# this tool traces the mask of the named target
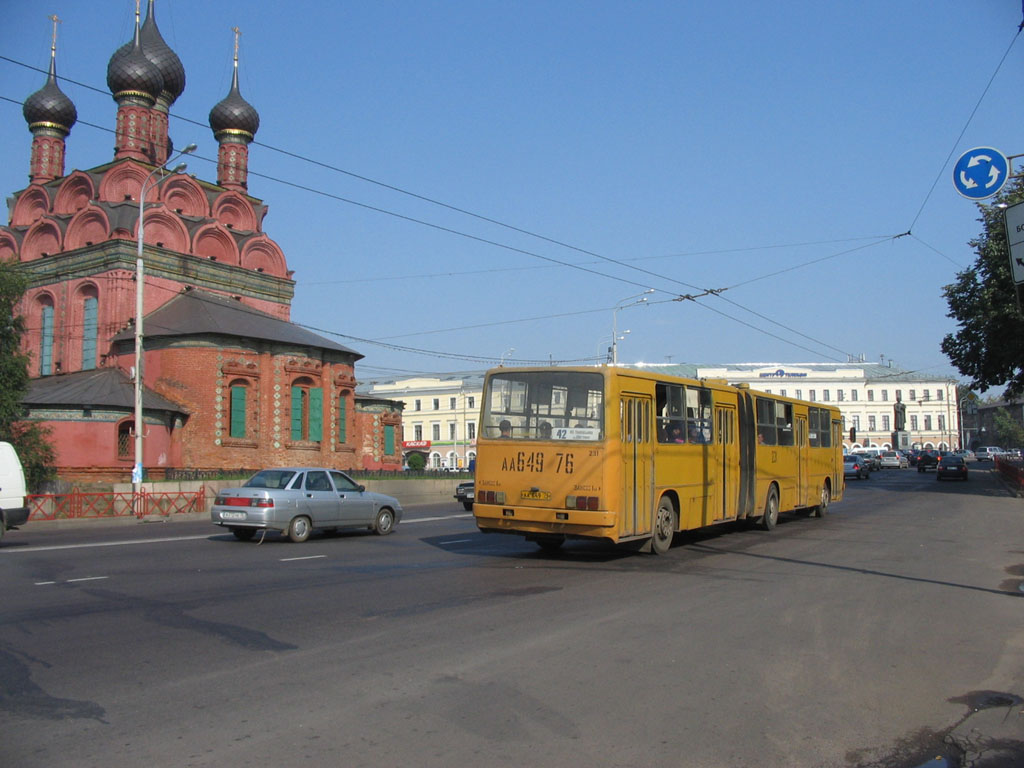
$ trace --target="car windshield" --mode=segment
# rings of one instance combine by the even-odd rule
[[[252,477],[245,483],[243,487],[256,488],[281,489],[287,487],[296,474],[295,470],[263,470]]]

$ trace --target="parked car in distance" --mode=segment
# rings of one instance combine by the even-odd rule
[[[855,454],[846,454],[844,457],[844,478],[863,479],[870,479],[870,470],[865,457]]]
[[[864,451],[857,451],[852,454],[862,458],[867,465],[870,471],[881,470],[881,462],[878,454],[874,454]]]
[[[962,450],[954,452],[954,454],[962,457],[964,461],[968,463],[973,462],[977,460],[975,455],[973,451],[966,449],[962,449]]]
[[[1002,448],[995,446],[980,446],[975,452],[976,459],[979,461],[987,460],[991,461],[997,456],[1001,455],[1003,452]]]
[[[218,493],[211,511],[211,519],[214,524],[227,528],[240,540],[251,540],[258,530],[286,533],[291,541],[298,543],[306,540],[314,529],[332,531],[344,528],[367,528],[380,535],[390,534],[402,518],[402,507],[396,498],[367,490],[347,475],[337,470],[317,467],[287,467],[261,470],[240,487],[224,489]]]
[[[968,479],[968,469],[967,464],[963,457],[957,454],[948,454],[940,457],[936,467],[936,479],[940,480],[947,477],[951,477],[966,480]]]
[[[465,510],[472,511],[475,498],[475,481],[466,481],[458,484],[454,496],[455,499],[463,504]]]
[[[919,472],[923,472],[936,466],[939,458],[939,452],[934,450],[922,450],[918,456],[917,463],[917,469]]]
[[[909,463],[908,459],[897,451],[886,451],[881,455],[880,462],[882,468],[895,468],[900,469],[909,467]]]

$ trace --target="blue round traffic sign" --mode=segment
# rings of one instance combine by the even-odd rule
[[[981,200],[997,194],[1007,180],[1009,173],[1009,163],[1005,155],[998,150],[988,147],[979,147],[967,151],[958,159],[953,169],[953,182],[958,194],[973,200]]]

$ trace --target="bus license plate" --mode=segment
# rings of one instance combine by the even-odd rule
[[[551,500],[551,493],[546,491],[524,490],[521,493],[521,498],[529,500]]]

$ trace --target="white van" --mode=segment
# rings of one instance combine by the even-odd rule
[[[24,524],[28,520],[29,510],[26,504],[26,488],[24,474],[21,462],[13,446],[6,442],[0,442],[0,539],[6,530],[12,529]]]

